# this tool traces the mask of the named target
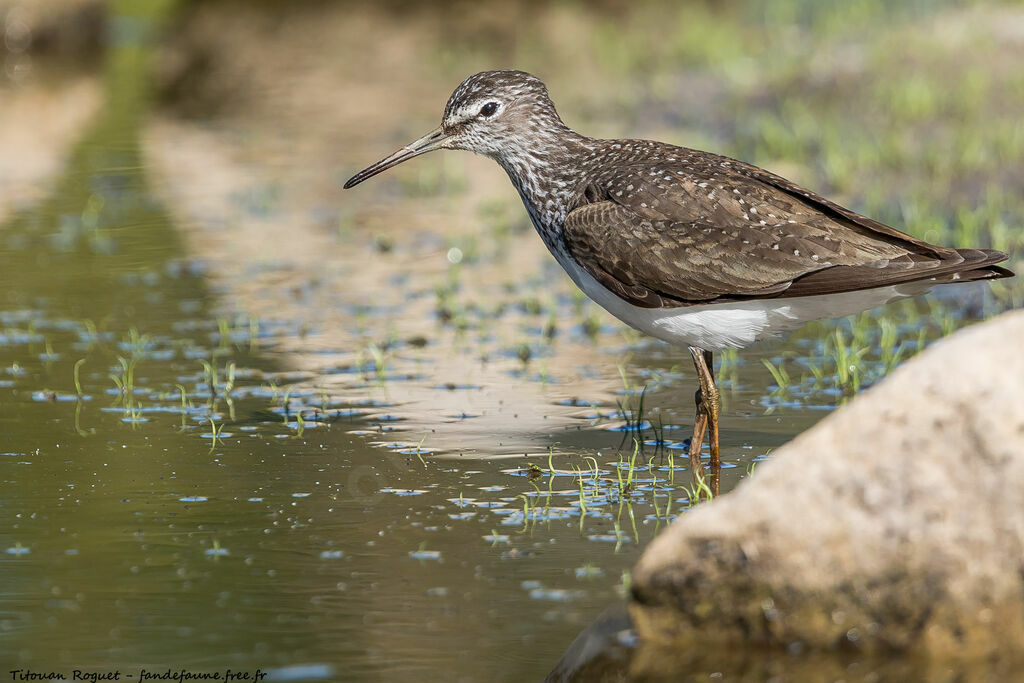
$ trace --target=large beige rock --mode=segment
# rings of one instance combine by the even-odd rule
[[[1024,311],[1015,311],[966,330],[937,344],[782,449],[738,489],[685,515],[650,545],[634,571],[631,613],[641,640],[693,653],[710,644],[758,644],[815,650],[847,645],[866,652],[898,651],[927,658],[975,658],[1023,651],[1024,640]]]

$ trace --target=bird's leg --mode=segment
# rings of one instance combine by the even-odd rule
[[[695,485],[699,486],[703,479],[703,467],[700,456],[705,433],[708,423],[708,413],[705,408],[704,389],[705,383],[700,367],[703,362],[703,350],[695,347],[688,348],[692,356],[700,385],[694,395],[696,408],[694,425],[689,448],[689,459]]]
[[[705,367],[707,371],[707,379],[709,390],[705,394],[708,398],[705,404],[708,415],[711,476],[711,488],[713,496],[718,496],[719,492],[721,465],[719,439],[720,394],[714,376],[713,353],[705,350],[703,354]]]
[[[698,389],[695,393],[695,399],[696,409],[694,425],[689,447],[689,458],[695,484],[699,485],[700,481],[703,477],[703,466],[700,457],[700,453],[703,443],[704,437],[708,422],[707,414],[703,407],[703,401],[702,390]]]
[[[699,458],[705,430],[709,429],[709,443],[711,454],[711,487],[713,494],[717,495],[721,463],[720,458],[718,421],[720,410],[720,396],[713,374],[713,357],[711,352],[691,346],[690,351],[696,368],[700,387],[695,394],[696,412],[693,435],[691,439],[689,455],[695,481],[698,485],[703,477],[703,468]]]
[[[704,368],[707,373],[706,377],[707,387],[701,390],[707,398],[705,404],[709,420],[709,443],[711,454],[710,462],[713,473],[717,475],[721,467],[719,438],[720,393],[714,378],[713,357],[712,351],[703,351]]]

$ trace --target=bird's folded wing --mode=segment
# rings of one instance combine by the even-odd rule
[[[764,258],[765,245],[760,243],[754,230],[737,228],[735,238],[722,229],[643,217],[630,209],[607,200],[579,207],[568,214],[565,223],[564,238],[571,256],[602,284],[626,300],[637,305],[655,307],[678,305],[684,302],[702,302],[716,299],[725,294],[741,294],[770,293],[784,289],[793,278],[810,271],[799,257],[767,263]],[[745,247],[750,258],[741,258],[729,248],[733,240]],[[813,264],[812,269],[826,267],[826,262]]]
[[[754,177],[755,167],[723,172],[638,165],[623,174],[622,168],[586,193],[593,201],[571,211],[565,220],[564,241],[573,258],[607,288],[634,305],[649,307],[679,306],[747,298],[825,294],[905,282],[955,270],[976,259],[949,249],[932,246],[869,220],[813,195],[802,197],[800,187],[781,188],[767,183],[776,176]],[[976,261],[994,261],[980,251]],[[858,224],[845,214],[864,219]]]
[[[879,240],[893,240],[910,246],[910,251],[941,260],[956,260],[957,249],[931,244],[846,208],[782,177],[754,165],[725,157],[708,153],[708,157],[717,161],[720,168],[727,168],[735,175],[750,179],[770,188],[774,191],[788,196],[809,206],[843,224],[845,228],[853,232]]]

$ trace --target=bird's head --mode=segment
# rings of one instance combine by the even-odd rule
[[[344,187],[349,188],[385,170],[414,157],[438,149],[462,149],[485,155],[499,160],[509,150],[523,147],[563,127],[543,83],[536,77],[522,71],[503,70],[478,73],[468,78],[457,87],[446,104],[440,126],[382,160],[358,173],[346,182]]]

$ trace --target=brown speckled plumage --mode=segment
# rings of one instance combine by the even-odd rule
[[[700,448],[706,428],[710,430],[712,471],[719,463],[718,429],[719,397],[712,370],[712,350],[743,346],[808,320],[851,313],[922,292],[935,283],[1009,277],[1013,273],[996,265],[1008,256],[987,249],[955,249],[929,244],[838,205],[763,169],[718,155],[647,140],[599,140],[580,135],[563,124],[540,79],[519,71],[490,71],[470,76],[451,94],[440,127],[348,180],[347,188],[412,157],[437,149],[463,149],[490,156],[505,169],[549,250],[585,293],[626,323],[660,339],[689,346],[701,386],[689,455],[695,478],[701,478]]]
[[[440,134],[448,141],[438,146],[467,149],[493,157],[508,172],[544,242],[561,262],[567,256],[624,301],[639,307],[678,307],[759,298],[821,295],[891,285],[925,278],[972,279],[1003,277],[1010,272],[992,265],[1006,259],[1005,254],[989,250],[957,250],[926,243],[845,208],[756,166],[718,155],[647,140],[600,140],[579,135],[562,122],[541,80],[520,71],[492,71],[470,76],[454,91],[445,108]],[[485,117],[480,108],[490,101],[496,112]],[[346,186],[362,181],[362,173]]]
[[[713,154],[650,141],[599,141],[606,151],[594,157],[603,160],[564,222],[563,240],[570,255],[602,284],[636,306],[671,307],[742,299],[818,295],[884,286],[919,279],[968,273],[978,277],[998,277],[1006,272],[990,265],[1006,259],[1006,255],[992,250],[958,250],[932,245],[848,210],[760,168]],[[638,145],[646,159],[634,162]]]

